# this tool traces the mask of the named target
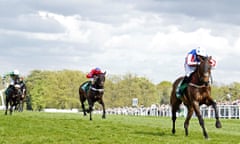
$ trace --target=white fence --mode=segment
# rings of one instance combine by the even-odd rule
[[[0,90],[0,110],[4,110],[5,108],[4,97],[3,92],[4,94],[5,89],[1,89],[3,90]]]
[[[169,105],[165,105],[158,107],[153,105],[150,107],[133,108],[131,107],[116,108],[108,109],[106,110],[107,114],[124,115],[146,116],[163,116],[170,117],[171,115],[171,106]],[[220,118],[233,119],[239,119],[240,117],[240,105],[219,105],[217,106],[219,115]],[[215,114],[214,109],[210,106],[208,107],[204,105],[200,107],[200,109],[201,113],[204,118],[215,118]],[[187,113],[187,109],[185,106],[181,105],[180,110],[177,114],[178,117],[186,117]],[[95,113],[101,113],[101,111],[95,111]],[[196,117],[194,113],[193,117]]]

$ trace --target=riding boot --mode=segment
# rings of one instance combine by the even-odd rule
[[[187,85],[189,82],[189,78],[186,76],[185,76],[177,90],[176,94],[179,99],[183,94],[184,91],[187,86]]]
[[[183,92],[185,88],[186,88],[188,83],[189,83],[189,78],[186,76],[185,76],[181,84],[180,89],[182,92]]]

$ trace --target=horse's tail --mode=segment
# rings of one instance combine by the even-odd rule
[[[176,90],[178,86],[178,85],[184,77],[180,77],[176,80],[175,80],[172,86],[172,89],[170,99],[170,104],[173,108],[174,107],[176,106],[181,104],[182,102],[182,100],[178,98],[177,98],[176,94]],[[180,109],[179,105],[177,108],[179,110]]]

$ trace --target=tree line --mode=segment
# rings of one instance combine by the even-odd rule
[[[88,80],[86,77],[86,73],[80,71],[74,70],[48,71],[34,70],[25,78],[25,82],[28,90],[28,102],[33,110],[41,110],[45,108],[54,108],[63,109],[80,108],[79,96],[78,92],[79,90],[79,86],[84,82]],[[172,88],[172,82],[168,81],[163,81],[157,84],[152,83],[148,78],[144,77],[140,77],[134,74],[129,73],[124,75],[115,75],[107,74],[106,77],[104,99],[105,104],[107,108],[114,107],[132,106],[132,99],[137,97],[138,101],[138,105],[150,106],[152,104],[169,104],[169,101]],[[217,101],[222,101],[239,99],[240,97],[239,93],[240,83],[236,82],[228,85],[212,85],[212,97]],[[97,108],[100,105],[96,105]]]

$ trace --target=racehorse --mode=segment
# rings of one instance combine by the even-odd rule
[[[20,87],[21,92],[17,93],[19,94],[18,97],[19,97],[18,100],[17,104],[15,108],[17,110],[20,112],[22,112],[23,111],[24,103],[26,97],[27,89],[25,84],[23,82],[22,84],[21,82]]]
[[[92,114],[94,103],[97,102],[102,105],[103,111],[103,113],[102,118],[106,118],[105,113],[105,105],[103,100],[104,88],[105,76],[106,72],[97,75],[93,82],[93,83],[89,81],[85,82],[84,83],[80,85],[79,90],[79,96],[81,104],[83,111],[84,116],[86,116],[86,112],[89,112],[90,116],[90,120],[92,120]],[[81,87],[87,83],[91,83],[89,89],[90,90],[85,90]],[[89,107],[88,111],[86,111],[84,103],[87,99]]]
[[[16,84],[18,85],[12,86],[11,86],[8,88],[7,89],[5,92],[6,98],[6,106],[5,115],[7,115],[8,109],[9,104],[10,106],[10,115],[12,115],[14,105],[16,109],[16,107],[19,103],[20,99],[20,95],[22,95],[21,88],[20,90],[20,85]]]
[[[216,103],[211,97],[211,88],[209,82],[209,80],[211,76],[211,68],[212,68],[210,64],[211,57],[207,57],[205,58],[201,58],[200,61],[200,65],[198,65],[195,71],[191,74],[189,82],[187,87],[184,91],[182,97],[178,98],[176,96],[176,90],[178,86],[182,81],[183,77],[178,78],[173,84],[173,88],[171,94],[170,102],[172,107],[172,133],[175,134],[175,130],[176,112],[181,109],[179,109],[179,107],[182,103],[187,107],[188,111],[186,119],[184,123],[185,133],[186,136],[188,136],[188,130],[189,122],[192,116],[192,115],[194,111],[199,121],[199,123],[202,128],[203,134],[206,139],[208,138],[208,134],[205,128],[204,121],[202,116],[200,112],[200,105],[205,104],[208,106],[212,105],[212,108],[213,106],[215,112],[216,124],[215,123],[216,128],[221,128],[221,124],[220,122],[218,113]]]

